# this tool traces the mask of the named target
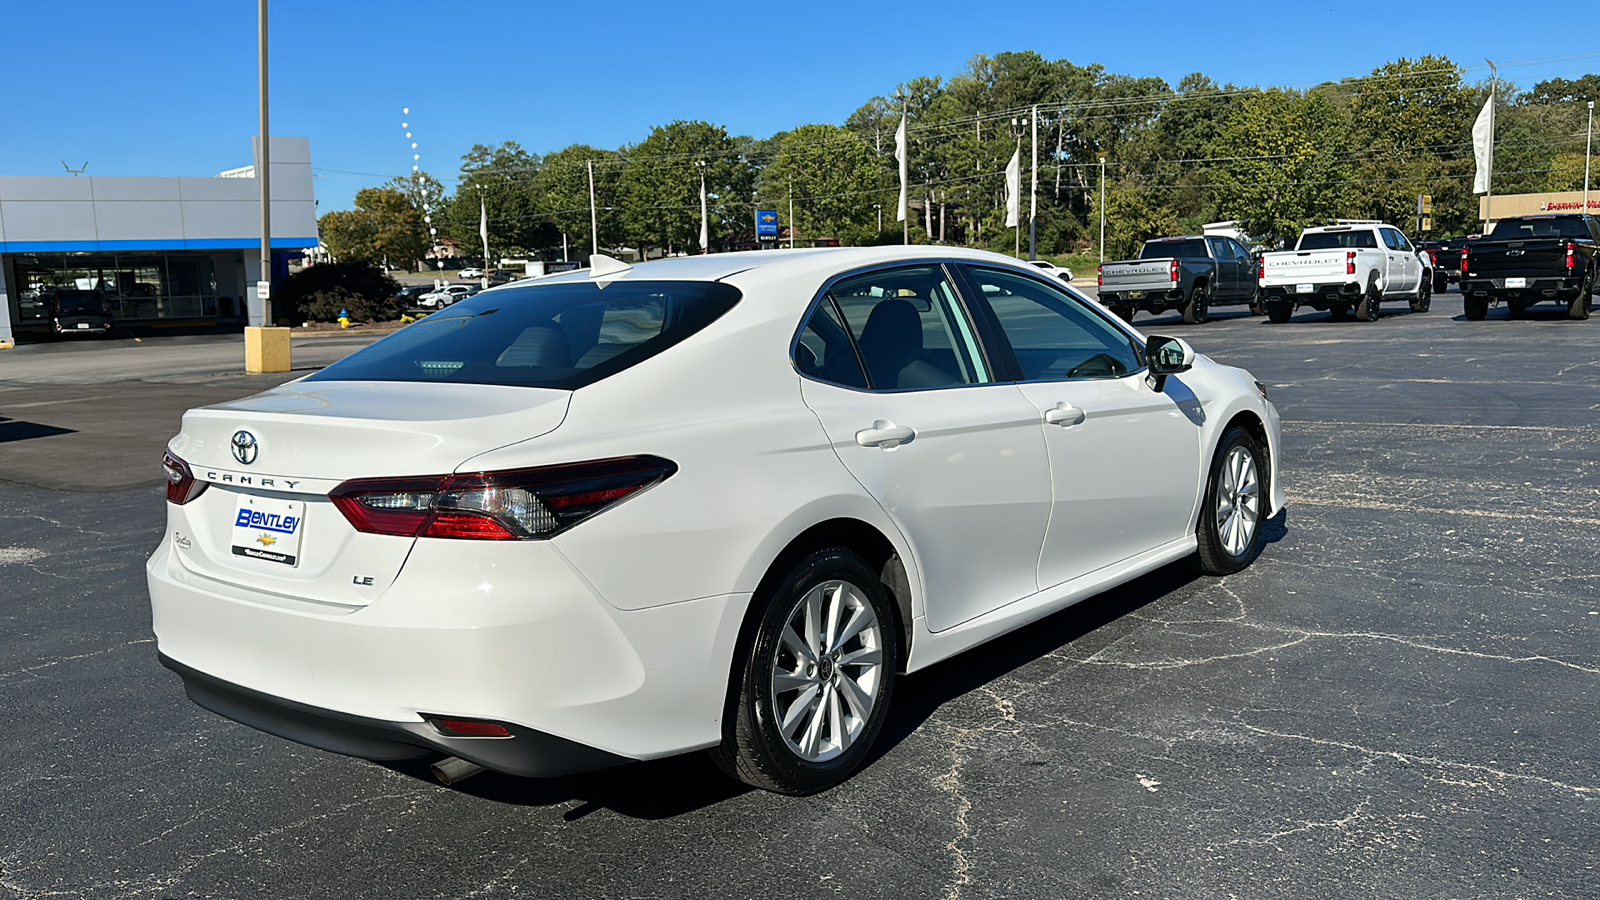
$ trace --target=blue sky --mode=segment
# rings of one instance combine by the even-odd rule
[[[918,75],[956,75],[972,55],[1024,50],[1129,75],[1162,77],[1172,84],[1193,70],[1243,85],[1304,85],[1355,75],[1402,56],[1442,53],[1467,67],[1470,81],[1487,78],[1486,55],[1502,65],[1502,76],[1526,87],[1546,78],[1600,71],[1600,56],[1578,41],[1554,42],[1550,28],[1483,27],[1505,15],[1506,3],[1291,2],[1264,6],[1220,5],[1238,14],[1195,21],[1195,2],[1011,4],[1002,19],[999,4],[935,0],[914,4],[830,3],[588,3],[272,0],[272,131],[310,137],[321,212],[348,207],[355,191],[410,171],[411,153],[400,123],[410,122],[425,169],[447,178],[471,144],[513,140],[540,154],[580,141],[608,148],[643,139],[652,124],[702,118],[759,138],[808,122],[841,122],[864,101]],[[62,161],[96,175],[207,175],[249,163],[249,139],[256,129],[256,3],[252,0],[196,2],[4,0],[5,51],[0,52],[0,175],[64,175]]]

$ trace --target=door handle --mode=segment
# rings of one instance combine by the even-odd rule
[[[1086,412],[1063,402],[1058,404],[1053,408],[1045,412],[1045,422],[1049,424],[1060,425],[1064,427],[1082,423],[1086,417]]]
[[[856,432],[855,441],[862,447],[880,447],[884,449],[891,449],[913,441],[916,435],[915,430],[908,426],[899,426],[888,420],[876,420],[873,427]]]

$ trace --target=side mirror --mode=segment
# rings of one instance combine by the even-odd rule
[[[1193,365],[1196,354],[1192,347],[1180,338],[1156,336],[1150,336],[1147,341],[1145,354],[1149,371],[1147,381],[1153,390],[1160,392],[1164,389],[1165,381],[1168,376],[1188,371]]]

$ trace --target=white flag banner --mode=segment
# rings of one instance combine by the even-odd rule
[[[709,253],[708,213],[706,189],[702,180],[700,191],[701,223],[699,242],[702,254]]]
[[[1020,220],[1020,148],[1013,155],[1005,170],[1006,186],[1006,227],[1018,227]]]
[[[899,195],[897,217],[896,221],[906,221],[908,212],[907,184],[908,180],[907,127],[906,118],[904,114],[896,134],[896,145],[895,156],[899,165]]]
[[[484,267],[490,266],[489,255],[488,228],[485,201],[480,197],[480,226],[479,231],[482,241],[484,249]]]
[[[1485,193],[1490,190],[1493,161],[1494,121],[1494,106],[1495,98],[1492,91],[1472,129],[1473,146],[1476,163],[1476,170],[1473,189],[1475,193]]]

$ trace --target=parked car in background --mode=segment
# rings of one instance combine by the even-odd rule
[[[1099,266],[1099,301],[1130,323],[1140,309],[1156,314],[1171,309],[1181,309],[1185,323],[1196,324],[1207,320],[1212,305],[1249,304],[1253,314],[1259,314],[1252,254],[1234,238],[1214,235],[1190,235],[1146,240],[1137,259],[1109,262]]]
[[[1464,237],[1434,241],[1424,241],[1417,244],[1418,248],[1428,256],[1433,269],[1433,292],[1437,294],[1445,292],[1450,284],[1459,281],[1461,249],[1470,240]]]
[[[465,267],[458,273],[458,277],[465,279],[478,279],[484,277],[485,273],[483,269],[476,267]]]
[[[1287,322],[1299,306],[1328,311],[1334,319],[1346,319],[1353,309],[1359,321],[1376,321],[1384,299],[1407,299],[1413,312],[1425,312],[1431,304],[1433,282],[1431,265],[1426,255],[1414,248],[1398,229],[1378,221],[1350,221],[1331,226],[1304,229],[1294,249],[1261,254],[1257,279],[1265,311],[1273,324]]]
[[[804,796],[837,785],[870,758],[898,679],[1165,565],[1189,557],[1206,574],[1235,574],[1258,558],[1267,520],[1282,508],[1280,415],[1250,373],[1206,359],[1177,337],[1146,337],[1037,268],[994,253],[947,247],[893,246],[691,256],[632,266],[598,256],[592,269],[486,291],[295,381],[256,396],[188,411],[165,456],[167,529],[146,568],[158,654],[197,704],[256,728],[323,749],[379,760],[446,755],[434,770],[447,781],[487,768],[519,776],[550,776],[705,749],[727,774],[767,790]]]
[[[1070,283],[1073,281],[1074,275],[1071,269],[1057,266],[1054,264],[1044,260],[1031,260],[1029,264],[1048,274],[1061,279],[1065,282]]]
[[[1466,246],[1461,255],[1461,288],[1466,319],[1483,320],[1491,303],[1505,303],[1509,316],[1518,317],[1531,305],[1548,300],[1566,307],[1569,320],[1584,320],[1590,316],[1594,293],[1600,285],[1600,266],[1596,266],[1596,255],[1600,242],[1600,221],[1586,214],[1552,214],[1516,217],[1499,220],[1485,237]]]
[[[113,318],[109,302],[100,292],[91,290],[58,290],[48,296],[50,325],[55,334],[63,336],[91,336],[102,337],[110,335]]]
[[[450,305],[462,299],[471,296],[482,289],[476,286],[462,285],[449,285],[441,289],[433,290],[418,297],[417,302],[418,306],[430,308],[436,308]]]
[[[431,285],[415,285],[402,288],[396,295],[394,299],[408,307],[415,305],[421,297],[434,291],[435,287]]]

